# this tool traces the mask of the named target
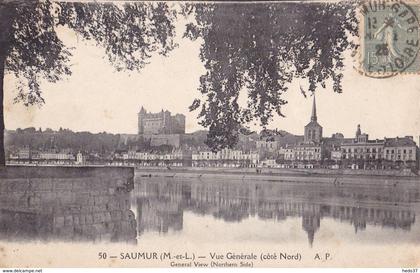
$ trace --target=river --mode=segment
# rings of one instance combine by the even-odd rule
[[[170,245],[185,241],[195,245],[208,242],[222,245],[228,243],[234,244],[239,242],[254,244],[291,244],[304,245],[309,248],[319,245],[332,245],[336,242],[358,244],[383,244],[406,243],[416,245],[420,244],[420,226],[416,218],[420,212],[420,186],[408,186],[398,183],[387,186],[364,185],[363,181],[355,185],[337,185],[318,183],[271,182],[231,181],[221,180],[179,179],[159,177],[137,177],[131,199],[131,207],[136,216],[138,237],[138,244],[150,243]]]
[[[420,183],[390,183],[382,186],[367,184],[362,177],[359,183],[348,184],[314,183],[308,177],[306,182],[296,182],[237,180],[230,180],[218,178],[211,179],[162,177],[143,177],[137,175],[134,179],[134,189],[125,191],[105,177],[59,178],[15,179],[3,178],[0,184],[0,240],[13,241],[97,241],[118,242],[141,245],[155,244],[169,246],[189,243],[192,247],[210,243],[214,246],[245,244],[264,245],[295,244],[310,249],[317,246],[341,243],[382,245],[400,243],[416,246],[420,243],[420,225],[417,218],[420,213]]]

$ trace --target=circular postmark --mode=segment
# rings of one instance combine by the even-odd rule
[[[366,76],[378,78],[385,78],[404,73],[416,73],[420,72],[420,62],[418,54],[420,49],[419,34],[419,28],[420,26],[418,17],[420,9],[420,5],[398,0],[371,0],[363,3],[360,7],[360,13],[362,16],[360,22],[360,31],[361,45],[360,43],[361,57],[360,70]]]

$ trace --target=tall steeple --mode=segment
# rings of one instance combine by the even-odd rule
[[[313,96],[313,104],[312,108],[311,121],[305,126],[304,131],[304,142],[308,143],[312,142],[319,143],[322,141],[322,127],[317,121],[316,107],[316,103],[315,94]]]
[[[316,123],[317,119],[316,110],[316,106],[315,93],[313,96],[313,105],[312,110],[311,121],[315,121]]]

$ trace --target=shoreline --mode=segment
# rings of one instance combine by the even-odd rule
[[[416,186],[420,186],[420,177],[416,176],[400,176],[380,175],[342,174],[344,173],[327,174],[311,172],[293,171],[289,169],[276,169],[276,172],[269,172],[265,170],[257,174],[253,168],[248,171],[241,169],[227,169],[217,168],[213,169],[207,168],[174,168],[170,169],[154,168],[135,168],[135,176],[141,178],[150,178],[155,177],[174,179],[195,179],[203,181],[210,180],[228,180],[243,181],[288,182],[313,183],[324,183],[334,185],[350,184],[353,185],[382,185],[395,186],[398,184],[407,184]]]
[[[409,169],[399,170],[381,170],[335,169],[313,168],[314,169],[294,168],[268,168],[264,167],[242,168],[220,167],[184,167],[172,166],[168,167],[160,166],[146,166],[124,165],[102,164],[65,165],[45,164],[46,165],[26,164],[11,164],[10,163],[2,167],[0,165],[0,171],[6,168],[22,168],[29,167],[34,168],[38,167],[43,168],[54,168],[81,169],[104,168],[131,168],[139,172],[143,171],[160,172],[193,173],[210,173],[248,174],[253,175],[282,175],[286,174],[296,176],[347,176],[370,177],[384,177],[420,179],[420,171],[414,172]],[[255,172],[258,168],[259,173]]]
[[[0,168],[0,178],[42,178],[47,177],[49,178],[58,177],[64,178],[93,176],[98,175],[102,176],[111,171],[124,172],[124,169],[130,169],[134,179],[139,178],[147,178],[156,177],[172,179],[189,179],[203,181],[233,181],[238,182],[242,181],[281,182],[293,183],[297,182],[302,183],[321,183],[333,185],[340,185],[344,184],[355,185],[385,185],[394,186],[400,184],[416,186],[420,186],[420,176],[411,173],[411,175],[395,175],[399,173],[394,171],[392,176],[383,171],[378,175],[367,173],[354,173],[358,170],[338,170],[316,169],[280,169],[262,168],[258,174],[255,168],[208,168],[186,167],[173,167],[169,168],[155,167],[113,166],[109,165],[95,166],[81,165],[83,166],[8,166],[4,168]]]

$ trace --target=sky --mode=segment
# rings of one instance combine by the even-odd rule
[[[140,72],[117,72],[109,63],[103,49],[85,41],[70,30],[63,28],[59,29],[59,36],[67,46],[74,47],[71,62],[72,75],[65,80],[58,83],[41,82],[41,86],[46,103],[41,107],[26,107],[20,104],[14,104],[13,99],[16,94],[15,85],[16,81],[10,74],[5,77],[5,128],[12,130],[17,128],[36,127],[57,129],[61,127],[77,131],[121,133],[129,133],[133,134],[137,132],[137,113],[142,105],[149,111],[155,112],[166,109],[174,113],[183,113],[186,117],[186,132],[203,129],[197,122],[197,112],[189,112],[188,107],[196,97],[200,97],[198,89],[200,77],[205,71],[199,57],[201,40],[193,41],[181,38],[185,22],[179,22],[177,29],[177,39],[179,46],[166,57],[158,55],[152,57],[149,64]],[[323,135],[328,136],[339,131],[347,137],[353,137],[358,123],[363,131],[369,134],[370,139],[411,135],[418,141],[420,133],[420,75],[400,75],[386,79],[375,79],[360,75],[353,67],[353,59],[349,54],[345,60],[346,67],[344,72],[343,87],[343,94],[333,93],[331,85],[324,89],[320,88],[316,92],[318,122],[323,126]],[[294,134],[303,134],[303,128],[310,120],[312,98],[306,98],[300,93],[299,85],[306,86],[305,80],[297,80],[293,81],[284,97],[289,103],[282,108],[286,118],[277,117],[270,123],[269,128],[278,128]]]

